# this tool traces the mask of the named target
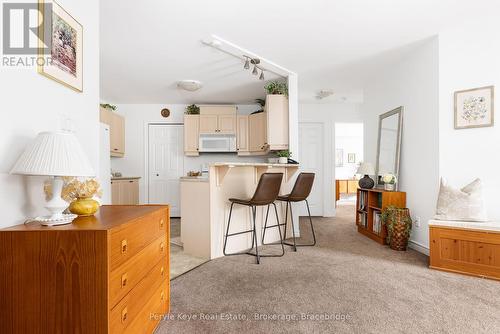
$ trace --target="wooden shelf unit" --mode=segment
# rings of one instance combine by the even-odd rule
[[[377,213],[381,213],[385,208],[392,205],[397,207],[406,208],[406,192],[387,191],[380,189],[357,189],[356,212],[356,223],[358,230],[358,232],[381,244],[386,244],[387,232],[386,226],[381,225],[379,234],[374,231],[374,217]]]

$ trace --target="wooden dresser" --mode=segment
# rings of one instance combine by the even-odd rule
[[[169,311],[169,206],[103,206],[95,216],[77,218],[72,224],[55,227],[45,227],[35,224],[14,226],[0,231],[0,324],[4,333],[151,333],[159,323],[161,316]]]

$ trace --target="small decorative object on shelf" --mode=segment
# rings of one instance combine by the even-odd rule
[[[90,216],[95,214],[99,208],[99,203],[93,199],[94,196],[101,197],[102,193],[99,182],[93,178],[92,178],[81,181],[77,178],[73,177],[63,177],[64,183],[62,190],[61,196],[65,201],[70,203],[69,208],[68,208],[70,212],[79,216]],[[52,183],[46,183],[44,189],[47,199],[52,197]]]
[[[382,179],[384,183],[384,189],[388,191],[394,191],[397,181],[397,179],[395,175],[391,173],[390,173],[383,175]]]
[[[114,105],[109,104],[105,103],[107,104],[100,104],[100,108],[101,106],[102,108],[114,111],[116,111],[117,107]]]
[[[388,206],[382,213],[381,219],[383,224],[387,226],[387,242],[392,250],[405,251],[407,248],[412,226],[412,220],[410,214],[409,209],[405,208],[398,208],[394,206]]]
[[[200,107],[194,104],[190,104],[192,105],[188,105],[186,108],[185,114],[190,115],[196,115],[200,114]]]
[[[276,153],[279,158],[279,161],[277,161],[281,164],[286,164],[288,163],[288,159],[291,155],[291,152],[288,150],[283,150],[276,152]]]
[[[361,163],[357,171],[357,174],[360,174],[365,176],[359,180],[359,187],[365,189],[369,189],[373,188],[375,184],[374,180],[369,177],[369,175],[373,175],[375,172],[372,164],[370,163],[365,162]]]

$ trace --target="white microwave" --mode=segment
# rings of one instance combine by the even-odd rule
[[[236,152],[236,135],[200,135],[199,140],[199,152]]]

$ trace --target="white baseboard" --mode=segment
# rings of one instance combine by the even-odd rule
[[[408,244],[408,247],[416,251],[426,255],[429,256],[429,249],[428,247],[414,241],[410,240]]]

